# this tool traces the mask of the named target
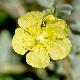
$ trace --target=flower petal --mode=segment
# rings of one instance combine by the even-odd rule
[[[41,12],[38,11],[32,11],[27,13],[28,13],[24,15],[18,19],[18,23],[21,28],[28,31],[31,34],[32,33],[33,34],[33,33],[36,33],[37,30],[36,30],[38,27],[40,27],[42,21],[43,15]],[[28,29],[28,30],[27,29]]]
[[[18,53],[19,54],[23,55],[35,45],[35,41],[33,37],[26,32],[20,28],[17,28],[15,31],[15,35],[14,35],[12,40],[12,44],[14,51]]]
[[[27,54],[26,55],[26,62],[33,67],[42,68],[44,68],[49,65],[50,59],[48,54],[46,50],[44,49],[46,48],[42,48],[44,47],[40,44],[36,44],[33,48],[32,51],[31,51]]]
[[[70,38],[65,38],[61,40],[58,40],[54,39],[54,41],[48,41],[45,46],[47,46],[48,51],[51,58],[51,59],[56,60],[65,58],[69,53],[71,49],[71,45],[72,47],[71,42],[69,39]]]
[[[60,20],[47,21],[46,27],[41,28],[44,30],[42,31],[46,31],[48,33],[48,37],[52,38],[50,37],[59,38],[66,38],[68,33],[67,29],[67,25],[65,21],[60,19]]]
[[[51,15],[47,15],[49,16],[44,17],[43,21],[50,21],[48,20],[52,21],[50,20],[55,20],[55,17]]]

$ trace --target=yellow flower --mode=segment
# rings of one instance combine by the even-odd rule
[[[44,18],[43,17],[42,13],[38,11],[32,11],[30,12],[29,12],[18,19],[18,21],[20,28],[17,28],[15,31],[15,35],[14,35],[12,40],[12,44],[14,51],[18,53],[19,54],[24,55],[29,49],[30,51],[30,52],[26,54],[26,62],[33,67],[42,68],[44,68],[49,65],[50,59],[51,56],[51,59],[56,60],[65,58],[69,53],[71,49],[71,40],[70,42],[69,38],[66,38],[68,33],[67,29],[67,25],[65,21],[61,19],[55,20],[55,18],[51,15],[49,15]],[[50,58],[49,56],[50,54]]]

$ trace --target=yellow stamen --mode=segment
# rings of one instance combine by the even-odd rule
[[[30,47],[29,44],[28,47]]]
[[[56,34],[55,32],[54,34]]]
[[[44,25],[44,22],[43,23]]]
[[[37,49],[36,46],[35,49]]]
[[[27,43],[24,44],[27,45]]]
[[[54,46],[49,46],[52,47]]]
[[[45,24],[42,25],[45,26]]]

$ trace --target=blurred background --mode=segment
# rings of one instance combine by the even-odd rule
[[[80,80],[80,0],[0,0],[0,80]],[[41,11],[43,14],[44,16],[46,8],[48,10],[56,13],[57,10],[57,13],[56,18],[61,18],[65,20],[68,26],[68,35],[67,37],[71,40],[72,44],[72,48],[69,54],[66,58],[60,60],[54,61],[56,60],[51,60],[48,67],[44,68],[34,68],[27,64],[26,59],[26,57],[27,56],[18,54],[13,50],[12,45],[12,40],[13,36],[15,33],[15,29],[19,27],[18,22],[18,18],[20,18],[20,17],[28,12],[33,11]],[[56,9],[55,7],[56,5]]]

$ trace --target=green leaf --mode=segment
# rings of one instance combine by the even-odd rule
[[[78,19],[75,23],[71,23],[68,25],[71,30],[75,31],[80,33],[80,21]]]
[[[58,66],[57,70],[56,70],[58,74],[62,74],[63,72],[63,60],[57,60],[56,62]]]
[[[73,73],[72,72],[73,76],[74,80],[80,80],[80,54],[79,54],[75,56],[72,61],[73,65],[73,67],[72,71]]]
[[[71,14],[71,10],[59,10],[57,16],[61,18],[62,16],[69,15]]]
[[[60,6],[56,9],[61,10],[73,10],[73,7],[69,4],[64,4]]]
[[[54,17],[58,16],[57,15],[57,6],[55,6],[53,14]]]
[[[67,27],[68,33],[67,37],[70,39],[72,45],[70,53],[75,54],[77,51],[77,41],[76,43],[77,40],[74,36],[69,27]]]
[[[51,12],[47,10],[45,10],[45,16],[43,17],[49,16],[47,15],[51,15]]]
[[[73,7],[69,4],[64,4],[62,5],[57,8],[57,11],[58,15],[57,16],[61,18],[63,17],[61,16],[70,15],[71,14],[71,10],[73,10]]]
[[[10,46],[12,46],[10,44],[11,40],[11,36],[9,32],[6,30],[2,30],[0,36],[0,59],[1,63],[0,64],[2,63],[3,64],[10,62],[10,59],[11,55],[10,57],[11,50]]]
[[[72,6],[73,4],[73,11],[76,12],[80,12],[80,2],[74,1],[76,2],[73,2]]]
[[[53,61],[50,61],[50,62],[47,68],[51,71],[54,71],[55,69],[55,65]]]
[[[45,16],[46,12],[45,14],[46,10],[50,12],[52,11],[50,9],[46,9],[42,11],[43,16]]]
[[[43,7],[48,8],[52,8],[54,4],[54,0],[36,0],[37,3]]]
[[[0,25],[1,27],[3,23],[4,25],[4,23],[9,16],[6,12],[5,10],[1,9],[0,12]]]
[[[76,37],[77,47],[77,52],[80,53],[80,35],[78,35],[74,34],[75,39]]]
[[[9,68],[9,64],[11,65],[12,64],[21,64],[20,59],[17,55],[12,53],[12,51],[13,53],[11,44],[12,38],[10,32],[7,30],[1,30],[0,35],[0,72],[2,73],[6,72],[8,70],[6,68],[6,71],[4,69],[4,67],[8,66],[7,68]],[[14,65],[12,65],[12,66],[13,66]]]

